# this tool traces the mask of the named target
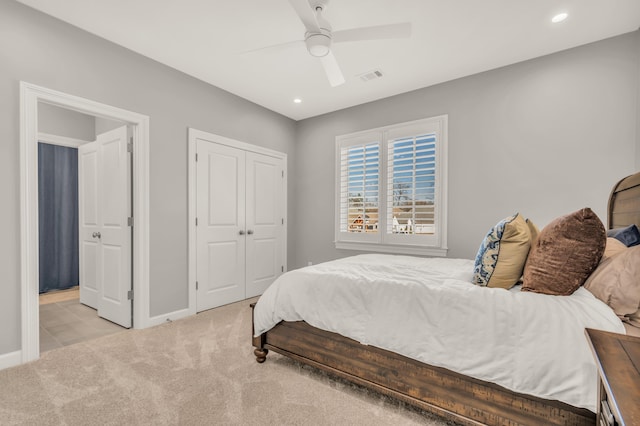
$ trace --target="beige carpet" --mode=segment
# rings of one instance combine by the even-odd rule
[[[192,317],[144,330],[131,330],[47,352],[37,361],[0,372],[0,425],[327,425],[446,425],[450,423],[386,397],[330,377],[316,369],[300,364],[271,352],[264,364],[256,363],[250,343],[250,309],[246,301],[204,312]]]

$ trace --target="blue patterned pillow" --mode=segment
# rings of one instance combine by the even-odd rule
[[[476,256],[474,267],[473,283],[480,286],[504,288],[511,288],[520,280],[531,244],[532,237],[530,227],[521,215],[517,213],[515,215],[507,217],[491,228],[482,242]]]

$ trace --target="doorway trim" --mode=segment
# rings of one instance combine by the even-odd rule
[[[144,115],[21,81],[20,86],[20,199],[21,225],[21,361],[25,363],[39,358],[39,309],[38,296],[39,292],[38,227],[38,180],[37,176],[38,104],[45,103],[86,114],[127,123],[132,126],[133,148],[133,207],[134,217],[132,257],[133,267],[133,328],[144,328],[150,326],[149,301],[149,117]]]

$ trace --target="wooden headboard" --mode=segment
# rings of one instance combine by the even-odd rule
[[[613,188],[609,198],[608,209],[608,223],[607,225],[609,229],[624,227],[633,224],[640,226],[640,172],[620,180]],[[623,322],[627,334],[640,337],[640,329]]]
[[[608,207],[608,229],[624,227],[633,224],[640,226],[640,171],[621,180],[614,186],[609,198]]]

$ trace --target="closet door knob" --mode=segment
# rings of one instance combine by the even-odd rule
[[[99,232],[93,232],[92,237],[97,238],[101,238],[101,233]]]
[[[244,233],[244,230],[240,230],[239,233],[239,235],[244,235],[245,231]]]
[[[252,230],[248,230],[247,233],[248,234],[250,235],[254,233],[254,231]]]

